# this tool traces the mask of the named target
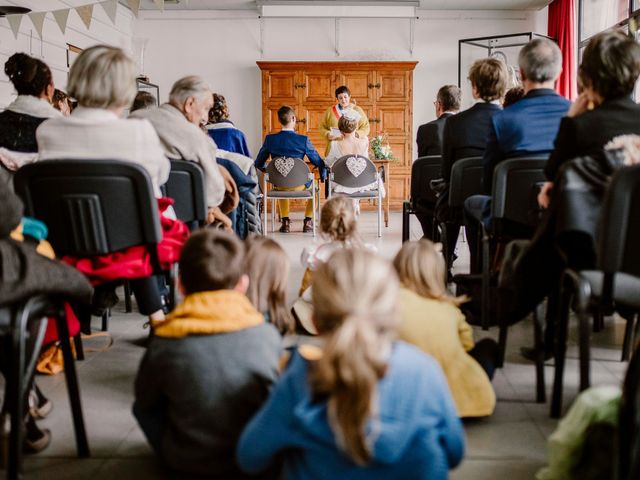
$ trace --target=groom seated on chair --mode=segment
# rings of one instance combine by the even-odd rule
[[[255,168],[264,171],[267,158],[286,157],[302,159],[306,156],[314,166],[319,169],[321,181],[326,177],[326,168],[324,162],[307,136],[295,133],[296,117],[294,110],[289,106],[282,106],[278,111],[278,119],[282,127],[279,133],[267,135],[255,161]],[[279,230],[282,233],[290,233],[290,221],[289,216],[290,206],[288,198],[278,200],[280,216],[282,224]],[[313,212],[312,200],[308,200],[306,205],[303,232],[308,233],[313,232],[312,216]],[[309,188],[310,184],[289,188],[276,188],[277,190],[290,191],[297,191]]]

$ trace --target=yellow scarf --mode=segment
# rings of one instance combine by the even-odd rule
[[[180,338],[189,335],[230,333],[259,325],[265,321],[263,315],[256,310],[245,295],[233,290],[220,290],[195,293],[187,296],[182,303],[175,308],[167,317],[166,321],[156,326],[154,334],[161,337]]]

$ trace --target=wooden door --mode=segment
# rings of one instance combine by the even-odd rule
[[[331,105],[335,100],[334,94],[335,90],[335,75],[333,71],[303,71],[301,74],[301,84],[299,85],[302,92],[302,103],[305,104],[309,102],[317,102],[322,103],[326,106]]]
[[[352,99],[356,104],[364,108],[364,105],[370,105],[374,103],[375,99],[375,93],[374,82],[375,72],[363,70],[338,70],[336,88],[342,85],[346,85],[350,90]]]
[[[304,122],[298,124],[298,133],[306,135],[309,137],[316,149],[323,158],[324,156],[326,145],[326,138],[321,135],[319,128],[320,122],[328,106],[322,104],[318,105],[308,104],[306,106],[300,107],[300,119],[304,119]]]
[[[279,103],[280,105],[287,104],[295,107],[299,100],[299,89],[301,84],[299,72],[295,70],[279,70],[277,71],[263,71],[263,90],[266,94],[266,101],[270,103]]]
[[[376,102],[384,101],[382,102],[391,101],[407,103],[407,99],[412,98],[412,94],[410,86],[410,73],[405,71],[394,71],[378,70],[375,75],[375,88]]]
[[[405,104],[386,104],[378,103],[375,110],[376,128],[378,133],[385,133],[390,136],[404,136],[408,135],[411,129],[411,121],[409,107]]]

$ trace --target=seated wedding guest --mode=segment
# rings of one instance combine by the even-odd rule
[[[506,90],[508,74],[506,66],[502,61],[492,58],[488,58],[475,61],[470,68],[468,77],[472,88],[472,96],[476,103],[468,109],[448,118],[443,129],[441,174],[444,180],[444,189],[436,204],[436,215],[440,222],[447,222],[447,237],[446,254],[452,261],[462,219],[462,212],[451,212],[448,207],[448,188],[453,164],[460,159],[483,155],[486,145],[491,125],[491,119],[497,112],[501,111],[501,100]]]
[[[635,41],[621,32],[603,32],[591,40],[585,49],[578,73],[579,82],[582,87],[582,92],[572,106],[568,114],[561,122],[553,151],[546,166],[545,173],[548,181],[544,186],[539,197],[541,205],[545,207],[549,204],[549,194],[558,171],[562,164],[579,156],[588,155],[599,152],[606,143],[617,136],[625,134],[640,134],[640,107],[631,97],[637,80],[640,67],[640,49]]]
[[[21,166],[36,159],[37,155],[20,155],[19,153],[34,154],[38,149],[35,132],[39,125],[47,119],[57,117],[61,115],[49,102],[54,90],[52,75],[48,66],[40,60],[29,56],[23,53],[15,53],[5,62],[5,72],[18,94],[17,98],[0,113],[0,161],[3,167],[0,172],[3,183],[8,183],[12,177],[11,171],[15,171]]]
[[[319,131],[323,138],[326,138],[327,143],[325,155],[328,155],[331,141],[339,139],[341,136],[338,130],[338,122],[342,115],[346,112],[352,111],[358,113],[358,123],[355,135],[360,138],[367,138],[370,132],[370,126],[369,121],[363,109],[351,101],[351,92],[347,86],[341,85],[335,91],[335,96],[337,103],[327,109],[320,120]]]
[[[51,103],[55,109],[61,112],[65,116],[69,116],[71,113],[70,99],[68,95],[64,92],[55,88]]]
[[[139,110],[157,106],[157,102],[155,97],[151,93],[144,91],[138,91],[134,99],[131,107],[129,111],[132,113],[137,110]]]
[[[124,111],[132,102],[136,94],[136,65],[120,48],[100,45],[83,50],[70,69],[68,87],[69,95],[77,99],[80,104],[70,116],[51,119],[41,125],[36,132],[40,160],[75,159],[90,161],[96,159],[116,159],[141,165],[149,173],[156,197],[161,198],[160,186],[168,180],[170,166],[153,126],[146,120],[121,118]],[[164,319],[163,304],[156,278],[145,276],[130,281],[141,314],[149,316],[151,324]],[[174,228],[175,238],[181,246],[184,239],[183,225],[168,218],[162,218],[163,225]],[[96,286],[107,280],[100,277],[91,277],[91,267],[83,270]],[[78,267],[87,263],[81,259],[75,259],[73,263]],[[109,288],[112,292],[114,287],[106,285],[97,288]],[[168,234],[166,227],[163,233],[164,239]]]
[[[206,126],[207,132],[214,141],[218,148],[230,152],[235,152],[250,157],[251,156],[244,133],[237,128],[229,119],[229,110],[225,97],[217,93],[213,93],[213,105],[209,111],[208,122]]]
[[[503,103],[503,109],[515,103],[524,97],[525,93],[523,86],[515,86],[507,91],[504,98]]]
[[[263,236],[251,236],[245,242],[246,249],[245,270],[249,280],[247,296],[257,310],[262,312],[266,321],[273,324],[283,336],[294,331],[293,319],[290,312],[290,306],[287,301],[287,292],[290,266],[289,257],[280,245],[273,240]]]
[[[178,478],[188,478],[192,475],[213,479],[243,479],[247,477],[240,472],[233,459],[237,442],[244,427],[268,396],[271,386],[277,379],[279,358],[281,351],[281,337],[275,327],[265,322],[262,312],[257,311],[246,296],[249,280],[244,273],[244,247],[241,241],[229,233],[213,229],[202,229],[192,235],[185,245],[180,260],[180,288],[186,298],[167,318],[167,322],[157,328],[140,366],[135,383],[135,402],[133,411],[152,448],[162,463]]]
[[[434,102],[436,119],[418,127],[417,138],[418,157],[436,155],[441,155],[442,151],[442,139],[445,123],[447,118],[459,112],[461,105],[461,92],[460,88],[454,85],[445,85],[438,90],[436,98]]]
[[[197,162],[205,173],[206,200],[209,208],[208,223],[212,223],[219,212],[215,211],[223,201],[226,191],[222,174],[216,162],[216,144],[199,128],[207,122],[209,109],[212,103],[212,94],[209,86],[200,76],[187,76],[175,82],[169,94],[169,102],[163,104],[159,107],[137,110],[130,117],[148,119],[153,125],[163,145],[166,154],[169,158]]]
[[[36,294],[52,294],[83,303],[89,303],[92,290],[86,279],[75,269],[41,254],[38,247],[38,242],[25,239],[27,232],[23,235],[20,228],[23,217],[23,205],[19,198],[5,185],[0,184],[0,266],[0,306],[5,307],[28,299]],[[51,411],[52,403],[46,399],[32,381],[33,404],[29,404],[28,395],[24,399],[24,411],[25,415],[23,449],[24,453],[36,453],[47,447],[51,439],[51,432],[47,429],[41,430],[35,422],[36,418],[43,418]],[[0,351],[0,370],[5,377],[9,374],[10,367],[7,355],[8,349],[3,347]],[[7,410],[8,404],[4,401],[0,418],[0,424],[3,428],[2,437],[8,441],[8,433],[3,429],[8,423]],[[33,345],[32,339],[27,341],[28,348],[40,349],[40,345]],[[4,448],[9,448],[5,443]]]
[[[401,321],[398,331],[398,338],[416,346],[437,360],[445,374],[460,417],[476,417],[492,415],[497,400],[490,382],[500,355],[498,344],[492,339],[486,338],[474,344],[472,327],[466,322],[464,315],[458,307],[465,301],[466,297],[454,297],[445,289],[446,269],[441,253],[430,240],[424,239],[404,243],[393,262],[401,283],[400,297]]]
[[[506,159],[530,155],[545,156],[551,152],[562,118],[569,110],[570,102],[555,92],[554,85],[562,70],[562,54],[554,40],[539,38],[531,41],[519,51],[519,65],[525,96],[509,108],[495,114],[491,119],[489,134],[483,158],[484,167],[483,176],[484,195],[475,195],[465,200],[465,226],[471,254],[471,271],[479,271],[477,252],[479,221],[488,227],[492,218],[490,213],[493,176],[496,166]]]
[[[296,116],[292,107],[282,106],[278,111],[278,119],[282,127],[279,133],[267,135],[255,161],[256,169],[264,171],[266,162],[269,158],[282,157],[289,157],[302,159],[306,156],[312,164],[318,168],[322,181],[326,174],[325,164],[308,137],[295,132],[296,122]],[[280,233],[290,233],[290,201],[286,199],[278,200],[278,204],[281,221]],[[313,229],[312,214],[312,200],[307,200],[303,228],[303,233],[311,233]],[[309,188],[310,184],[297,187],[280,189],[287,191],[297,191]]]
[[[538,199],[542,206],[547,208],[531,242],[525,247],[519,256],[513,277],[508,283],[513,286],[515,294],[510,296],[514,304],[509,321],[514,322],[523,318],[549,295],[544,343],[546,357],[552,356],[557,309],[555,305],[561,274],[567,268],[578,270],[594,268],[596,263],[595,241],[600,209],[611,177],[621,166],[639,163],[640,107],[630,98],[640,74],[640,47],[635,40],[619,32],[607,31],[592,38],[584,51],[579,71],[579,80],[584,89],[561,123],[555,146],[545,170],[548,180],[553,180],[541,192]],[[531,348],[523,348],[525,358],[533,359],[534,353]]]
[[[319,268],[314,279],[313,299],[314,321],[322,340],[321,347],[302,346],[295,352],[267,401],[249,423],[240,437],[236,456],[240,468],[248,473],[258,473],[283,461],[286,479],[404,479],[415,478],[441,480],[448,478],[448,471],[460,463],[464,450],[464,433],[442,371],[435,360],[414,347],[394,339],[399,318],[397,314],[399,283],[390,263],[368,252],[356,250],[340,250]]]

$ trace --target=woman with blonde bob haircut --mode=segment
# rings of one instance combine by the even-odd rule
[[[446,272],[445,263],[438,244],[424,239],[405,243],[392,262],[402,285],[400,293],[401,320],[398,332],[399,338],[416,346],[437,360],[444,371],[460,417],[477,417],[491,415],[495,407],[496,398],[490,381],[499,357],[499,347],[493,339],[484,339],[474,345],[472,330],[458,306],[466,301],[466,297],[454,297],[448,291],[445,284]]]
[[[463,431],[444,378],[436,362],[412,346],[394,340],[398,320],[397,311],[399,283],[390,263],[364,250],[339,250],[317,270],[313,293],[314,320],[322,341],[322,348],[301,347],[294,355],[267,402],[247,426],[238,444],[237,461],[246,473],[259,473],[283,459],[286,479],[333,478],[365,479],[414,478],[439,480],[448,478],[448,471],[461,461],[464,449]]]
[[[286,298],[290,264],[287,254],[278,243],[269,238],[254,236],[246,240],[245,272],[249,278],[249,284],[247,292],[247,296],[255,308],[264,315],[266,321],[273,324],[279,331],[283,335],[290,333],[294,330],[294,324]]]
[[[169,160],[165,156],[159,139],[152,125],[146,120],[122,118],[124,111],[132,102],[136,94],[135,64],[120,48],[99,45],[84,50],[75,61],[69,72],[68,94],[78,100],[78,105],[68,117],[59,117],[44,122],[36,132],[40,160],[75,159],[89,162],[93,160],[112,159],[141,165],[149,174],[156,198],[162,196],[160,188],[168,179],[170,167]],[[153,276],[130,280],[141,314],[148,315],[152,324],[164,320],[163,306],[157,281]],[[97,290],[111,291],[115,288],[110,284],[100,284],[102,279],[92,278]],[[175,217],[170,207],[164,213],[165,217]]]

